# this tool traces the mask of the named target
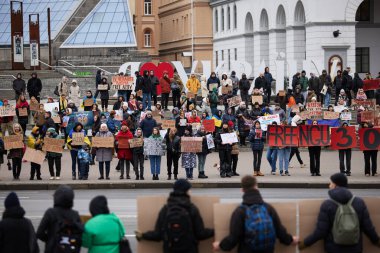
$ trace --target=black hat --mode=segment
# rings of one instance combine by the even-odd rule
[[[94,216],[101,214],[109,214],[110,212],[108,207],[107,198],[104,196],[97,196],[91,200],[89,208],[90,210],[91,215]]]
[[[331,181],[339,187],[347,187],[348,185],[348,180],[345,174],[343,173],[338,173],[334,174],[330,177]]]
[[[192,186],[190,182],[185,179],[179,179],[174,183],[173,190],[176,191],[183,192],[187,192]]]
[[[17,194],[14,192],[10,192],[12,193],[9,193],[4,202],[5,209],[8,209],[14,207],[19,207],[20,205],[20,204]]]

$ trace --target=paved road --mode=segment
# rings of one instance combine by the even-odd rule
[[[97,195],[105,195],[108,199],[110,210],[118,215],[122,220],[126,228],[127,234],[131,236],[130,240],[134,253],[136,248],[136,241],[133,236],[133,231],[136,230],[137,222],[136,197],[147,195],[168,195],[169,189],[140,189],[138,190],[76,190],[74,208],[82,214],[89,214],[88,208],[90,200]],[[46,209],[52,206],[53,202],[53,191],[17,191],[19,197],[22,205],[25,208],[27,217],[30,217],[35,227],[37,227]],[[262,189],[261,191],[264,198],[268,201],[294,201],[302,199],[327,198],[327,189]],[[238,189],[222,189],[192,189],[192,195],[212,195],[220,197],[222,202],[235,202],[237,203],[241,201],[241,191]],[[354,194],[361,197],[368,196],[378,196],[380,190],[372,189],[365,189],[361,190],[353,190]],[[2,203],[8,192],[0,191],[0,201]],[[3,205],[1,204],[0,212],[3,213]],[[40,243],[40,247],[44,249],[44,245]]]

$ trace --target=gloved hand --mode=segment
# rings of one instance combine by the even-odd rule
[[[135,233],[135,234],[137,241],[141,241],[143,239],[143,235],[142,232],[138,231],[134,231]]]

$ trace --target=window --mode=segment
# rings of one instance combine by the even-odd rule
[[[222,20],[221,27],[221,31],[224,31],[224,21],[225,17],[224,13],[224,9],[222,9],[221,22]]]
[[[216,10],[215,13],[215,32],[218,32],[218,10]]]
[[[360,5],[356,13],[356,17],[355,20],[358,21],[370,21],[370,1],[368,0],[364,0]]]
[[[236,62],[237,60],[237,48],[234,49],[234,54],[235,58],[234,58]]]
[[[215,61],[217,67],[219,63],[218,51],[215,51]]]
[[[230,49],[228,49],[228,68],[230,71],[231,67],[231,60]]]
[[[370,60],[369,55],[369,47],[364,47],[366,48],[356,48],[356,72],[361,73],[368,73],[370,68],[369,64]]]
[[[144,0],[144,15],[152,15],[152,0]]]
[[[230,17],[231,19],[230,7],[228,7],[227,12],[227,29],[230,30],[231,28],[231,24]]]
[[[221,53],[221,58],[223,62],[224,60],[224,50],[222,50]]]
[[[151,32],[150,30],[146,30],[144,34],[144,47],[151,47],[151,46],[152,42],[151,44],[152,37]]]
[[[235,4],[234,6],[234,15],[233,13],[234,17],[234,23],[233,26],[234,24],[234,29],[238,28],[237,27],[237,8]]]

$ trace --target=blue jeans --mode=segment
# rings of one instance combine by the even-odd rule
[[[326,93],[326,95],[324,97],[324,107],[326,107],[326,108],[330,105],[331,95],[332,94]]]
[[[186,174],[186,178],[188,179],[193,178],[193,168],[185,168]]]
[[[89,163],[87,162],[83,162],[79,161],[79,165],[78,169],[79,173],[79,179],[86,179],[88,178],[89,170]]]
[[[143,110],[147,109],[146,108],[146,102],[148,102],[148,110],[151,110],[151,93],[143,93],[143,101],[142,99],[143,106]]]
[[[79,166],[78,155],[78,151],[76,150],[70,150],[71,157],[72,163],[72,176],[76,176],[76,166],[78,163],[78,173],[79,171]]]
[[[276,172],[276,165],[277,159],[278,149],[268,148],[267,151],[267,155],[266,157],[271,167],[271,172]]]
[[[161,156],[153,155],[149,155],[151,171],[152,176],[153,175],[158,175],[160,174],[161,160]]]
[[[283,171],[284,168],[286,172],[288,172],[289,162],[289,160],[291,149],[290,147],[286,147],[278,150],[279,164],[280,173],[284,172]]]
[[[199,172],[204,172],[205,164],[207,155],[205,154],[197,154],[198,158],[198,168]]]

